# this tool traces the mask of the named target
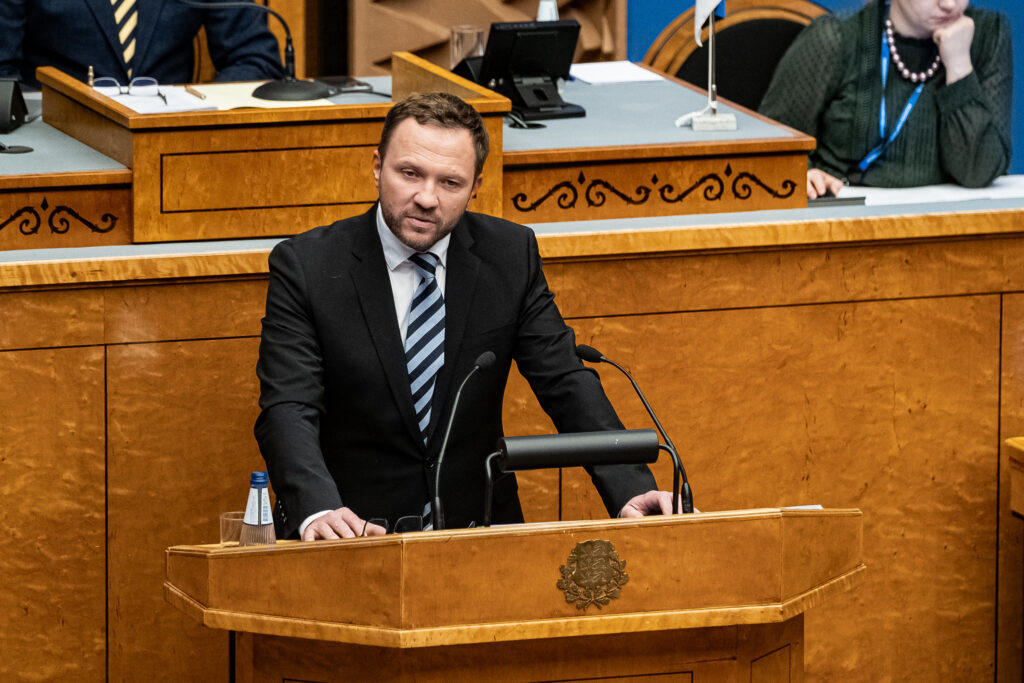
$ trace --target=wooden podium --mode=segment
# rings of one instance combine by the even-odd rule
[[[803,681],[803,611],[858,583],[862,575],[862,518],[859,510],[762,509],[646,519],[542,523],[483,529],[440,531],[315,543],[281,542],[272,547],[178,546],[166,550],[165,599],[210,628],[236,630],[234,666],[237,681],[432,680],[562,680]]]

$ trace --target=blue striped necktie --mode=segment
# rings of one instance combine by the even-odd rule
[[[445,314],[444,299],[436,282],[435,273],[439,260],[433,253],[425,252],[412,255],[409,260],[415,267],[421,279],[414,295],[409,311],[405,350],[411,390],[418,425],[425,443],[430,422],[432,398],[436,377],[444,362]]]

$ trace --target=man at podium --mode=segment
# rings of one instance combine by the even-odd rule
[[[502,399],[513,359],[560,433],[622,429],[596,375],[576,357],[574,334],[561,317],[543,273],[534,232],[502,219],[465,211],[478,186],[490,143],[478,112],[455,96],[433,92],[396,103],[388,115],[372,162],[380,199],[368,213],[315,229],[280,243],[270,255],[270,277],[257,371],[262,388],[255,432],[277,496],[275,515],[278,536],[314,540],[383,533],[400,519],[428,520],[435,471],[457,388],[476,365],[485,365],[464,386],[444,456],[441,490],[447,527],[464,527],[483,520],[484,460],[502,434]],[[671,494],[659,491],[647,466],[595,466],[589,471],[611,517],[670,512]],[[495,482],[493,519],[497,524],[523,521],[513,473]]]

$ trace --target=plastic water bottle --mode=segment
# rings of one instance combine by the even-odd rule
[[[557,21],[559,18],[557,0],[540,0],[537,13],[537,21]]]
[[[239,541],[239,546],[274,544],[276,540],[269,499],[268,480],[268,474],[264,471],[258,471],[251,474],[249,494]]]

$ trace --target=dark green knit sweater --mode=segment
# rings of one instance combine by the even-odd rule
[[[1012,92],[1012,63],[1009,21],[1001,14],[970,8],[966,12],[976,23],[971,53],[974,72],[947,87],[943,67],[928,82],[898,137],[863,175],[856,166],[880,141],[878,127],[881,87],[880,49],[885,5],[875,1],[847,19],[828,14],[815,20],[801,33],[783,57],[759,109],[761,113],[817,138],[818,149],[810,155],[810,166],[857,184],[886,187],[904,187],[953,182],[970,187],[982,187],[1008,170],[1010,155],[1010,119]],[[901,77],[891,63],[885,96],[890,131],[916,86]],[[897,47],[911,71],[925,70],[938,50],[930,41],[897,38]]]

